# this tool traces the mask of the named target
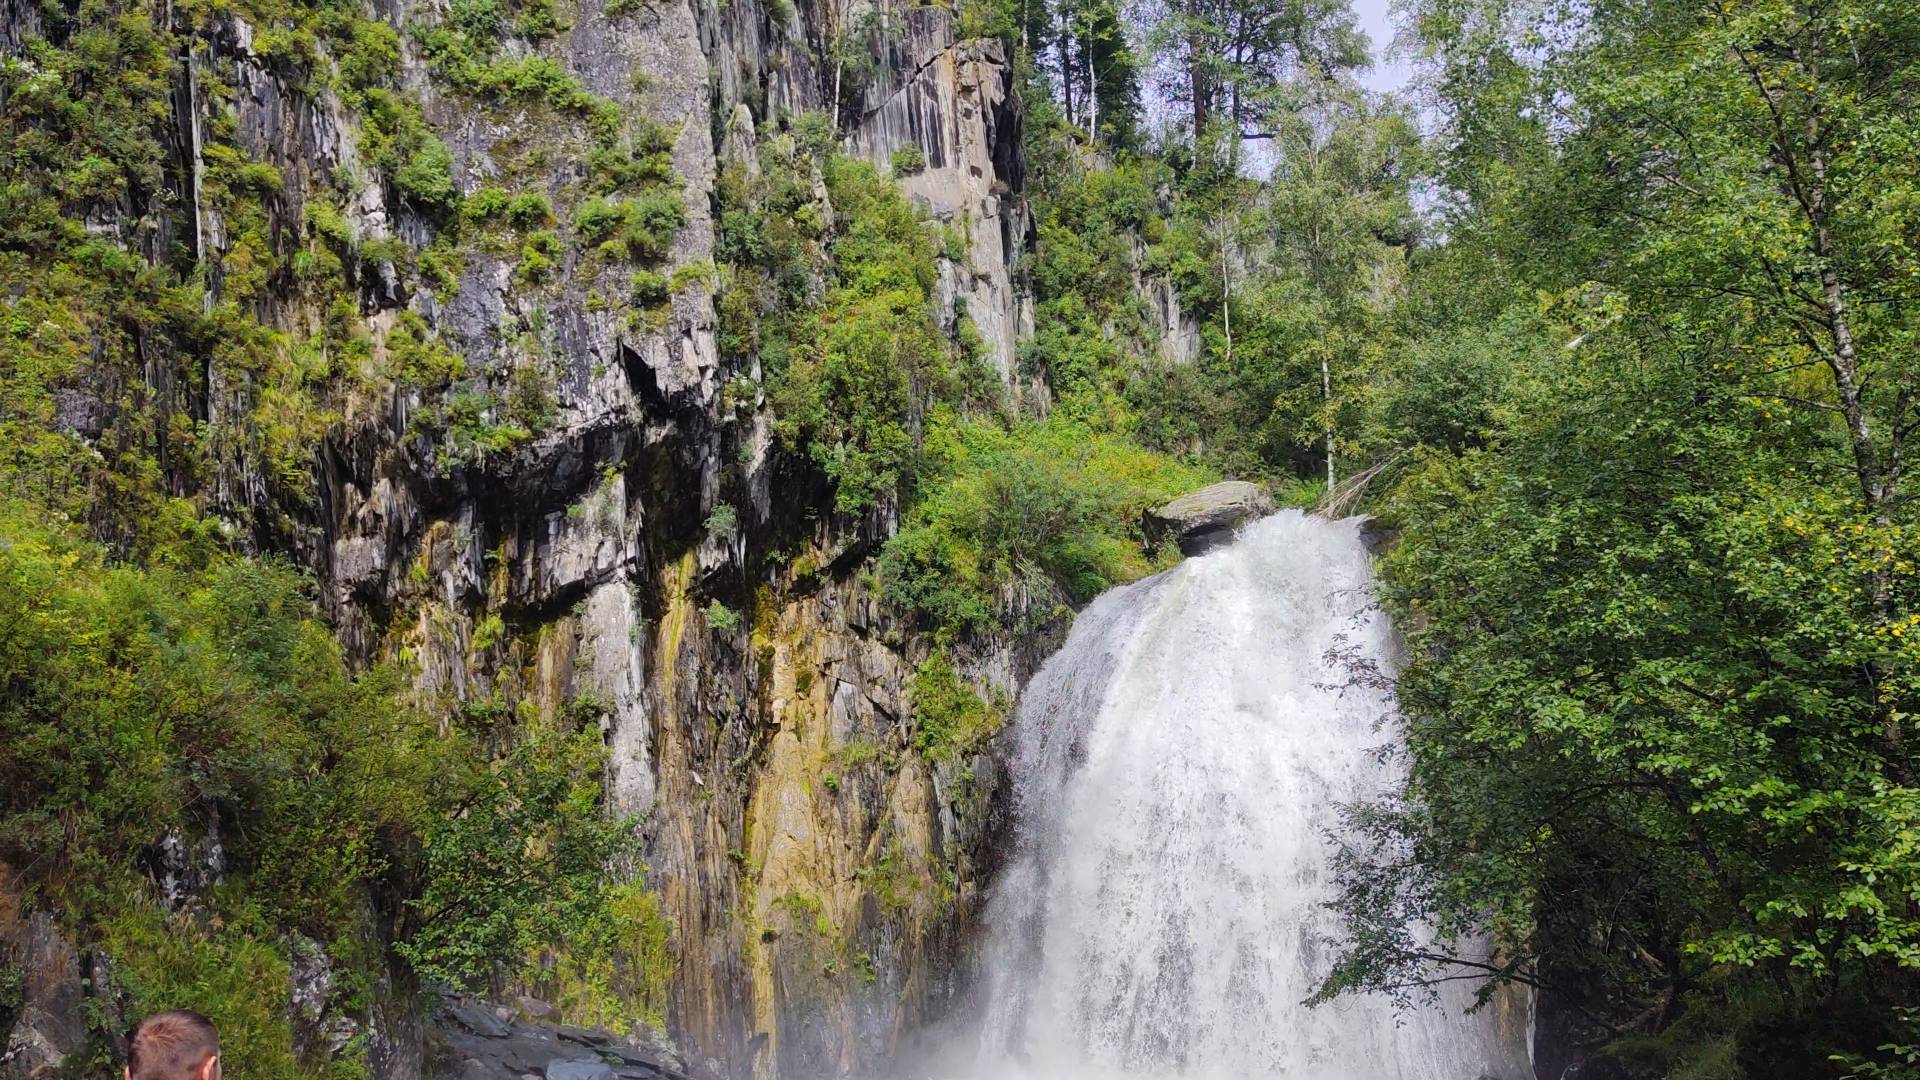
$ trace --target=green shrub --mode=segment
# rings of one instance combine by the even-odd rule
[[[717,599],[710,601],[705,610],[706,620],[711,630],[724,636],[729,636],[735,633],[741,625],[740,615]]]
[[[1080,602],[1113,585],[1138,578],[1156,568],[1142,548],[1139,526],[1142,510],[1209,482],[1215,475],[1066,418],[1011,423],[962,419],[942,410],[929,422],[922,495],[897,535],[884,548],[878,565],[885,598],[929,626],[978,631],[992,625],[999,595],[1013,582],[1025,580]]]
[[[507,405],[491,392],[472,388],[464,388],[454,392],[440,405],[424,413],[421,420],[422,427],[439,435],[436,459],[437,470],[444,476],[458,468],[476,465],[490,457],[510,452],[532,439],[534,431],[508,417]]]
[[[515,20],[515,27],[521,36],[536,41],[552,36],[565,28],[562,22],[560,11],[553,0],[522,0],[521,9]]]
[[[661,259],[669,253],[673,238],[685,221],[684,207],[678,192],[654,191],[625,200],[611,200],[597,196],[588,199],[577,208],[574,215],[574,228],[584,242],[600,245],[602,252],[613,257],[653,260]]]
[[[1004,718],[1004,708],[990,704],[960,677],[946,650],[936,648],[916,669],[908,692],[915,730],[913,738],[915,748],[931,760],[946,760],[971,754],[981,748],[999,728]]]
[[[666,276],[656,271],[642,269],[633,273],[630,278],[631,294],[635,303],[643,307],[656,307],[666,303],[671,297],[670,285]]]
[[[396,186],[428,206],[442,209],[451,207],[457,199],[452,174],[452,154],[444,142],[431,134],[419,138],[393,176]]]
[[[544,281],[556,265],[556,260],[562,252],[562,244],[557,234],[549,230],[539,230],[529,234],[523,242],[520,261],[515,271],[524,282],[533,283]]]
[[[509,199],[504,207],[507,220],[517,227],[529,229],[546,225],[554,221],[551,205],[544,193],[528,191],[516,194]]]
[[[936,275],[932,232],[899,190],[868,163],[831,159],[827,164],[827,184],[838,218],[838,232],[830,244],[835,281],[824,306],[793,327],[797,346],[770,385],[776,432],[787,446],[803,449],[836,483],[836,503],[841,510],[861,510],[895,495],[912,475],[917,449],[912,431],[935,401],[952,394],[956,385],[955,351],[935,325],[930,294]]]
[[[477,41],[490,41],[498,37],[502,20],[499,0],[450,0],[448,22],[463,34]]]
[[[488,221],[506,214],[511,204],[510,198],[504,190],[491,185],[480,187],[462,203],[462,214],[466,219],[477,223]],[[541,215],[540,220],[544,220],[546,215]]]
[[[103,925],[103,950],[112,958],[114,978],[127,993],[129,1014],[138,1016],[175,1008],[190,1008],[207,1016],[219,1029],[223,1069],[239,1076],[292,1080],[310,1075],[297,1063],[292,1044],[292,1029],[285,1015],[289,962],[272,938],[273,929],[248,916],[235,925],[209,926],[186,915],[170,915],[146,900],[130,900],[126,907],[110,916]]]
[[[329,631],[315,620],[302,578],[286,567],[177,544],[166,566],[117,566],[31,509],[2,502],[0,518],[0,676],[12,689],[0,702],[0,859],[28,876],[29,892],[97,941],[136,1014],[163,1006],[200,1008],[217,1021],[234,1074],[284,1079],[312,1075],[294,1059],[286,1003],[289,934],[321,941],[336,967],[338,1003],[361,1008],[383,965],[382,949],[367,946],[374,893],[419,884],[398,950],[424,978],[483,988],[505,975],[588,988],[599,1020],[614,1018],[613,995],[627,1015],[659,1015],[667,961],[664,917],[640,887],[610,883],[607,868],[631,857],[632,824],[604,814],[600,784],[606,762],[592,703],[577,703],[551,724],[495,701],[477,703],[448,728],[408,705],[402,677],[386,666],[354,674]],[[144,862],[156,835],[171,828],[192,836],[216,819],[245,824],[221,831],[230,873],[202,899],[207,917],[170,916],[151,900]],[[518,965],[541,953],[562,958],[551,970],[521,972]],[[352,1048],[335,1067],[357,1069]]]
[[[636,841],[632,823],[600,812],[605,751],[597,725],[587,722],[571,733],[535,722],[502,760],[476,773],[467,781],[464,812],[437,822],[428,832],[420,859],[426,884],[413,906],[415,929],[396,949],[426,979],[459,988],[485,990],[502,963],[591,934],[594,921],[605,916],[611,896],[605,868],[632,855]]]
[[[894,149],[890,156],[890,165],[892,173],[896,176],[911,176],[924,171],[928,163],[924,152],[916,143]]]
[[[463,358],[436,339],[423,319],[409,310],[401,314],[386,341],[392,377],[403,384],[412,387],[431,387],[442,386],[460,378],[466,372]]]

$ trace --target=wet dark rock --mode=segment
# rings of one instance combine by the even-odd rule
[[[603,1029],[561,1025],[525,1019],[531,1005],[555,1016],[552,1006],[529,997],[517,998],[515,1010],[499,1009],[489,1003],[449,994],[442,997],[434,1012],[435,1036],[443,1047],[442,1068],[428,1073],[466,1080],[517,1080],[530,1076],[547,1080],[691,1080],[688,1068],[670,1047],[655,1044],[658,1037],[649,1032],[629,1038]],[[501,1019],[502,1012],[523,1019]]]
[[[615,1080],[613,1068],[598,1058],[553,1059],[547,1063],[544,1070],[545,1080]]]

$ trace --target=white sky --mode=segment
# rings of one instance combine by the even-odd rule
[[[1378,91],[1397,91],[1404,88],[1411,77],[1411,67],[1404,58],[1396,59],[1389,56],[1397,31],[1397,24],[1390,7],[1392,0],[1353,0],[1353,7],[1362,28],[1370,38],[1374,64],[1372,70],[1361,75],[1360,82],[1370,89]]]

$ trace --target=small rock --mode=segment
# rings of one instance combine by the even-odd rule
[[[556,1026],[553,1032],[561,1039],[581,1044],[593,1048],[605,1047],[615,1042],[616,1038],[612,1033],[598,1029],[590,1029],[572,1026]]]
[[[557,1016],[557,1010],[551,1005],[545,1002],[527,995],[521,995],[515,999],[515,1003],[520,1013],[531,1020],[544,1020],[551,1019]]]
[[[1258,485],[1244,481],[1223,481],[1180,497],[1146,513],[1143,525],[1149,544],[1156,544],[1169,535],[1173,538],[1186,556],[1198,555],[1229,541],[1237,527],[1274,511],[1275,507],[1270,497]]]
[[[613,1068],[597,1058],[553,1059],[546,1064],[544,1072],[545,1080],[616,1080]]]
[[[447,1016],[463,1029],[474,1035],[494,1039],[506,1038],[511,1032],[498,1014],[508,1010],[490,1010],[479,1005],[450,1001],[446,1008]]]

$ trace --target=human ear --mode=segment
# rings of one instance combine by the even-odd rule
[[[219,1055],[215,1054],[209,1057],[201,1067],[198,1073],[198,1080],[220,1080],[221,1072]]]

